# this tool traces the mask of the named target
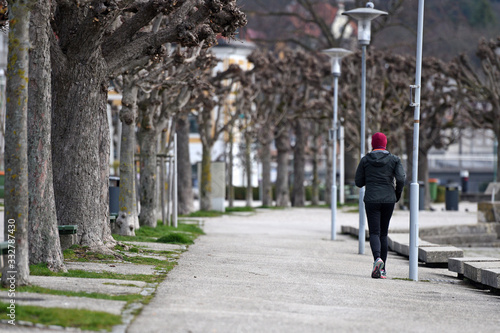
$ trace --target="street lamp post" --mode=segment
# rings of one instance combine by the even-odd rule
[[[414,281],[418,281],[418,259],[419,209],[419,195],[418,172],[419,131],[420,111],[421,83],[422,54],[423,42],[424,0],[419,0],[418,9],[417,43],[416,68],[415,85],[411,86],[412,90],[415,89],[415,100],[410,102],[410,106],[414,107],[414,122],[412,162],[412,181],[410,185],[410,233],[409,256],[409,278]]]
[[[387,12],[374,9],[374,6],[372,2],[368,2],[365,8],[358,8],[341,13],[350,17],[358,21],[358,41],[362,48],[362,69],[361,92],[361,131],[360,135],[361,139],[361,150],[360,154],[361,158],[365,155],[365,136],[366,92],[366,47],[370,44],[371,34],[371,21],[381,15],[387,15]],[[364,200],[365,187],[360,189],[359,198],[359,231],[358,235],[359,245],[359,254],[364,254],[365,244],[365,221]]]
[[[341,74],[341,64],[342,58],[352,53],[351,51],[340,48],[333,48],[322,51],[331,58],[333,81],[334,96],[333,103],[333,128],[331,131],[331,137],[333,145],[332,168],[331,206],[331,240],[336,240],[336,221],[337,199],[336,172],[337,141],[338,119],[338,79]]]

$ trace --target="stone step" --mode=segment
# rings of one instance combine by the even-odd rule
[[[481,275],[481,283],[497,289],[500,289],[500,268],[491,268],[489,269],[483,269]]]
[[[448,270],[454,272],[456,272],[459,276],[460,277],[464,275],[464,263],[469,262],[494,262],[500,260],[500,259],[491,257],[461,257],[459,258],[449,258],[448,261]]]
[[[483,234],[496,234],[496,229],[494,224],[490,223],[476,223],[478,224],[462,225],[443,226],[422,228],[419,231],[419,236],[423,238],[429,236],[435,236],[448,235],[452,236],[457,235]]]
[[[482,274],[483,270],[494,269],[500,269],[500,260],[496,261],[488,262],[464,262],[464,277],[476,282],[482,283]]]
[[[447,264],[450,257],[463,257],[463,250],[459,248],[452,246],[419,246],[418,257],[419,255],[419,260],[428,264]]]
[[[343,234],[347,234],[358,237],[357,236],[359,235],[359,228],[357,227],[341,225],[341,233]],[[368,240],[369,238],[369,231],[367,227],[365,230],[365,239]]]
[[[464,234],[446,235],[424,236],[421,238],[430,242],[438,244],[455,244],[459,245],[480,244],[487,244],[492,243],[497,241],[497,234],[482,233],[480,234]]]

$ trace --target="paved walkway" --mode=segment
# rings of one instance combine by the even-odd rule
[[[500,297],[466,285],[446,269],[428,268],[423,266],[419,268],[419,282],[408,281],[408,259],[390,254],[388,260],[388,280],[370,279],[372,261],[368,241],[365,255],[358,255],[358,240],[340,234],[337,241],[330,241],[330,217],[328,209],[302,209],[270,210],[250,216],[228,216],[205,220],[206,235],[201,237],[182,255],[178,265],[159,287],[155,297],[129,327],[128,332],[355,332],[375,331],[396,332],[498,332],[500,325]],[[442,212],[438,210],[429,218],[421,218],[421,224],[444,223],[475,223],[475,212]],[[339,224],[357,222],[356,214],[339,212]],[[403,227],[409,223],[403,212],[395,214],[393,227]]]

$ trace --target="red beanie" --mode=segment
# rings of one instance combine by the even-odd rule
[[[371,142],[373,149],[386,149],[387,142],[387,138],[386,137],[383,133],[379,132],[373,134],[372,138],[372,142]]]

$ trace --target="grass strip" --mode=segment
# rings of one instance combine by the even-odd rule
[[[59,290],[46,288],[34,285],[31,286],[20,286],[16,287],[16,292],[26,292],[44,294],[56,295],[72,297],[83,297],[95,299],[99,299],[121,301],[131,302],[141,300],[145,297],[138,294],[116,295],[111,295],[99,293],[91,292],[80,292]],[[8,288],[3,288],[3,286],[0,290],[8,290]],[[133,285],[134,287],[138,286]]]
[[[99,331],[102,330],[111,331],[112,327],[122,323],[121,316],[102,312],[79,309],[51,308],[45,308],[36,306],[24,305],[16,305],[16,320],[24,321],[46,325],[55,325],[65,327],[76,327],[85,330]],[[0,301],[0,308],[5,309],[9,304]]]
[[[226,213],[239,212],[255,212],[255,209],[252,207],[248,207],[244,206],[246,207],[226,207],[225,210]]]
[[[54,272],[50,271],[44,263],[34,265],[30,265],[30,274],[38,276],[55,276],[68,277],[91,278],[111,279],[130,280],[143,281],[149,283],[161,282],[165,276],[164,274],[155,275],[137,274],[121,274],[110,272],[104,272],[100,273],[94,272],[90,272],[82,270],[68,270],[68,272]]]

